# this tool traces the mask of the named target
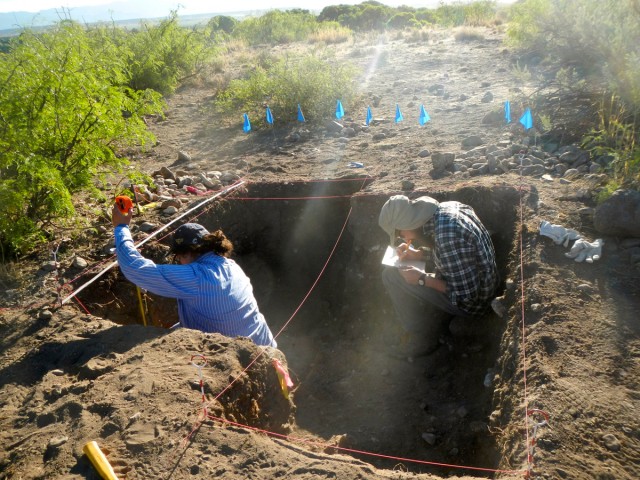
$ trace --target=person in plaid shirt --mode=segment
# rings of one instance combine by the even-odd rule
[[[431,197],[425,196],[412,200],[402,194],[391,197],[383,206],[379,218],[379,226],[389,234],[390,245],[395,248],[401,260],[426,261],[425,269],[414,267],[385,267],[382,276],[384,285],[390,296],[399,319],[405,330],[414,337],[415,347],[419,353],[428,353],[438,346],[438,332],[443,320],[455,316],[449,328],[454,335],[474,331],[479,318],[487,312],[499,286],[499,278],[492,241],[488,232],[471,207],[454,201],[440,203]],[[401,244],[396,247],[398,237]]]

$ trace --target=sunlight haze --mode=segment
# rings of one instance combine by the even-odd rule
[[[109,11],[134,7],[137,11],[146,12],[146,16],[155,17],[164,16],[170,11],[179,7],[179,13],[183,15],[253,10],[275,8],[301,8],[313,10],[320,10],[326,6],[341,4],[357,5],[362,1],[344,0],[333,2],[322,0],[272,0],[268,1],[250,0],[238,0],[234,2],[212,2],[208,0],[184,0],[180,1],[164,0],[138,0],[122,2],[111,2],[103,0],[66,0],[62,1],[50,0],[30,0],[26,2],[22,0],[0,0],[0,12],[35,12],[50,9],[73,8],[91,6],[104,6],[106,15]],[[404,5],[415,7],[437,7],[440,2],[439,0],[387,0],[380,3],[393,7]],[[513,3],[513,0],[499,3]]]

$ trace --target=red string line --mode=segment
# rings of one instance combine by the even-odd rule
[[[493,469],[481,467],[449,464],[389,455],[376,453],[362,450],[336,446],[335,445],[309,440],[299,437],[281,434],[242,424],[208,414],[207,417],[211,420],[220,422],[247,429],[270,436],[278,437],[289,441],[293,441],[326,448],[330,448],[341,451],[397,461],[408,462],[441,467],[479,471],[496,473],[517,474],[524,474],[525,470],[511,470]]]

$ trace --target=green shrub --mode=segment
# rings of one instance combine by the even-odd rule
[[[335,44],[347,42],[353,37],[353,33],[349,28],[341,26],[338,22],[324,22],[319,25],[318,30],[308,36],[308,42],[314,43]]]
[[[291,43],[297,41],[302,41],[307,39],[309,35],[318,29],[318,23],[315,16],[304,10],[294,10],[285,12],[277,10],[273,10],[259,17],[245,19],[234,28],[233,35],[236,38],[240,38],[250,45],[270,44],[270,45]]]
[[[637,0],[526,0],[512,6],[507,31],[510,42],[516,46],[529,58],[537,58],[550,73],[539,97],[538,105],[546,113],[557,128],[569,133],[570,137],[585,136],[584,141],[595,149],[607,149],[614,160],[612,167],[621,182],[623,176],[630,181],[637,181],[637,148],[640,130],[637,126],[640,118],[640,56],[638,48],[640,44],[640,11]],[[612,102],[600,102],[599,98],[609,98],[613,95],[616,100]],[[612,104],[618,106],[611,110]],[[622,138],[628,139],[621,143]]]
[[[420,24],[413,13],[409,12],[401,12],[391,17],[387,23],[388,28],[396,29],[415,28],[421,25]]]
[[[582,147],[590,151],[597,156],[605,156],[611,159],[607,167],[616,185],[622,184],[638,186],[640,182],[640,146],[638,142],[638,135],[634,123],[628,121],[624,106],[615,96],[602,102],[599,110],[599,122],[585,136],[582,143]]]
[[[38,34],[28,30],[12,41],[9,53],[0,55],[0,245],[13,253],[29,250],[42,239],[54,220],[71,216],[74,212],[73,195],[91,187],[95,175],[102,171],[118,171],[127,161],[116,154],[116,149],[132,145],[143,145],[153,139],[141,116],[150,113],[162,113],[159,94],[149,91],[134,91],[128,87],[127,64],[114,42],[104,41],[103,32],[90,32],[74,22],[62,21],[44,33]]]
[[[457,2],[450,4],[441,3],[435,11],[436,22],[440,25],[449,27],[456,26],[468,25],[472,26],[477,25],[484,25],[490,23],[495,19],[496,11],[496,1],[482,0],[470,3]]]
[[[196,28],[190,29],[184,28],[179,25],[177,14],[173,11],[170,16],[157,24],[143,23],[139,30],[128,35],[123,46],[123,52],[127,53],[131,77],[130,86],[135,90],[152,89],[165,95],[173,92],[178,85],[183,79],[196,73],[212,57],[214,52],[208,30]]]
[[[230,121],[237,122],[244,113],[248,113],[254,125],[260,126],[265,124],[265,105],[269,105],[277,122],[283,124],[296,121],[297,104],[301,104],[306,120],[313,123],[332,118],[335,111],[336,100],[341,99],[344,104],[348,105],[354,97],[354,77],[356,72],[354,66],[331,60],[324,60],[312,55],[300,58],[284,57],[268,68],[257,67],[248,78],[232,81],[228,89],[219,96],[216,103],[218,109],[226,115]]]

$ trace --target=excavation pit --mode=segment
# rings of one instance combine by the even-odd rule
[[[284,328],[278,339],[295,382],[296,425],[300,432],[324,438],[338,447],[381,455],[353,454],[377,467],[391,469],[402,463],[407,470],[445,476],[460,475],[492,476],[484,470],[464,470],[435,464],[473,466],[488,470],[498,466],[498,453],[487,421],[493,409],[491,382],[505,322],[492,313],[482,320],[486,326],[485,335],[465,341],[444,335],[435,354],[410,361],[386,356],[384,344],[396,328],[392,306],[382,287],[380,262],[388,237],[376,224],[380,208],[392,193],[368,192],[364,178],[335,181],[250,184],[245,190],[215,201],[190,219],[213,229],[221,228],[234,243],[236,260],[250,277],[258,303],[274,334]],[[508,276],[508,258],[514,244],[518,191],[508,186],[468,186],[454,190],[423,192],[441,201],[454,200],[471,205],[491,233],[503,282]],[[141,323],[135,289],[120,276],[105,281],[120,303],[100,309],[98,302],[93,304],[95,314],[121,323]],[[167,326],[177,320],[173,301],[149,296],[149,323]],[[151,244],[142,253],[159,261],[166,253],[165,247]],[[87,297],[105,299],[94,287]],[[390,457],[417,459],[426,463],[404,462]],[[410,197],[418,197],[421,192],[411,192]]]

